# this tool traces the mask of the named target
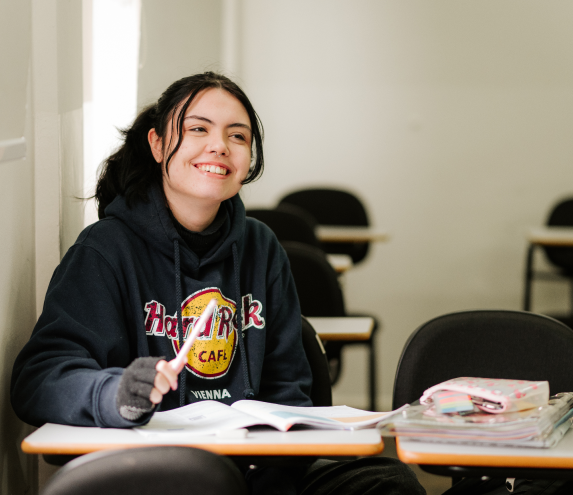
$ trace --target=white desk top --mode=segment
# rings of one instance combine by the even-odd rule
[[[32,454],[64,454],[77,455],[102,450],[130,448],[154,445],[179,445],[196,447],[225,455],[270,455],[355,456],[374,455],[383,451],[383,443],[377,429],[367,429],[352,431],[322,430],[300,430],[283,433],[275,430],[250,431],[246,438],[210,436],[179,435],[166,438],[144,436],[132,429],[122,429],[79,427],[51,424],[46,424],[24,439],[22,443],[22,451]]]
[[[573,247],[573,227],[539,227],[530,229],[527,236],[527,239],[530,243],[548,246]]]
[[[545,468],[573,468],[573,430],[570,430],[554,448],[549,449],[537,448],[528,448],[463,445],[414,441],[404,437],[397,440],[397,450],[400,460],[408,463],[438,465],[468,466],[509,467]]]
[[[316,228],[316,235],[321,242],[329,242],[333,243],[350,242],[362,243],[367,242],[376,242],[387,241],[389,237],[386,231],[372,227],[329,226],[325,226],[321,225]]]
[[[353,264],[352,258],[348,255],[340,254],[326,254],[327,258],[329,263],[330,263],[337,273],[343,273],[352,268]]]
[[[374,319],[370,317],[307,317],[308,320],[322,340],[368,340],[372,332],[374,325]]]

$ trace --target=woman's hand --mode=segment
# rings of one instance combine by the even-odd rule
[[[162,401],[163,397],[170,389],[177,390],[178,376],[184,366],[184,362],[179,364],[176,370],[172,362],[168,362],[163,359],[154,357],[136,358],[125,370],[118,387],[116,398],[116,406],[121,416],[131,421],[136,421],[144,415],[153,411],[154,407]]]
[[[154,386],[150,393],[149,400],[154,404],[159,404],[162,400],[164,395],[170,390],[176,390],[178,385],[178,375],[182,370],[185,363],[180,363],[177,369],[173,369],[172,364],[175,360],[175,359],[169,362],[162,360],[157,363],[155,367],[157,373],[154,380]]]

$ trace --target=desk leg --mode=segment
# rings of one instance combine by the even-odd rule
[[[535,244],[530,244],[527,251],[525,277],[524,292],[523,311],[531,311],[531,288],[533,276],[533,257],[535,248]]]

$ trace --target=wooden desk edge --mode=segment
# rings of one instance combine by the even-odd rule
[[[339,332],[334,333],[330,333],[327,331],[316,331],[321,340],[326,341],[367,341],[371,336],[375,323],[373,318],[367,316],[365,317],[355,317],[358,318],[368,318],[370,321],[370,325],[368,331],[360,334],[354,333],[350,333],[346,334]],[[349,317],[332,317],[335,318],[356,318],[349,315]],[[309,320],[312,325],[312,316]],[[322,318],[320,317],[313,317],[316,318]]]
[[[367,341],[370,337],[372,332],[371,331],[368,333],[358,334],[348,333],[350,334],[336,333],[317,333],[321,340],[326,341]]]
[[[378,444],[356,444],[334,445],[330,444],[286,445],[277,444],[265,445],[246,445],[238,442],[227,444],[220,443],[182,444],[176,444],[180,446],[185,446],[198,448],[219,454],[226,455],[297,456],[368,456],[380,454],[385,449],[382,438]],[[23,439],[21,445],[22,451],[29,454],[81,455],[97,451],[168,445],[172,446],[175,444],[135,444],[131,443],[121,444],[92,444],[88,443],[80,444],[61,444],[57,446],[47,446],[43,444],[32,444]]]
[[[362,235],[356,234],[354,235],[350,234],[346,235],[342,234],[319,234],[318,237],[320,242],[327,243],[353,243],[360,244],[372,242],[384,242],[389,240],[389,234],[384,233],[371,235]]]
[[[483,467],[547,468],[552,469],[573,468],[573,458],[544,457],[530,456],[532,457],[512,456],[487,455],[452,454],[432,453],[423,453],[407,451],[403,450],[400,445],[400,439],[396,438],[396,447],[398,456],[401,461],[409,464],[430,465],[464,466]]]

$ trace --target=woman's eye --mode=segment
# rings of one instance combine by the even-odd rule
[[[241,134],[234,134],[230,136],[237,139],[238,139],[242,141],[246,141],[246,138]]]
[[[193,127],[188,130],[196,133],[201,132],[206,132],[206,129],[203,127]]]

